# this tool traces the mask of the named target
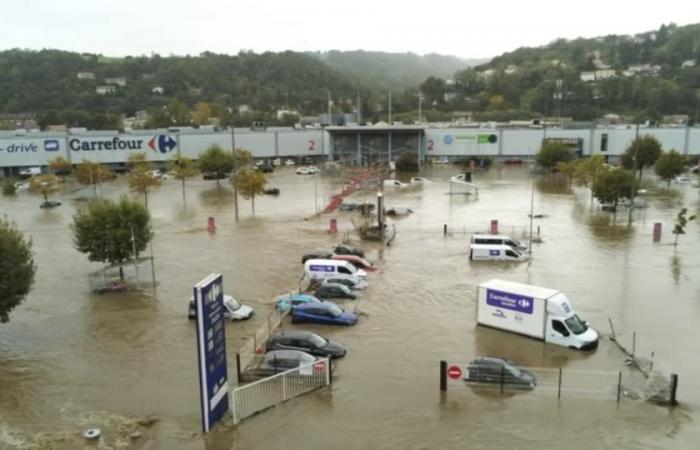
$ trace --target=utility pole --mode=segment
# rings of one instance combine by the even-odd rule
[[[639,153],[639,146],[637,141],[639,132],[639,125],[637,122],[635,125],[635,136],[633,145],[635,146],[635,154],[633,158],[633,167],[632,171],[633,175],[632,184],[630,188],[630,202],[629,209],[628,224],[632,224],[632,215],[634,207],[634,200],[636,193],[636,175]]]
[[[389,91],[388,100],[388,124],[391,125],[392,123],[392,106],[391,91]]]
[[[131,228],[131,232],[132,248],[134,256],[134,266],[137,283],[140,283],[139,275],[138,273],[137,252],[135,238],[134,226],[132,224]]]
[[[236,156],[235,133],[235,127],[232,123],[231,128],[232,151],[233,161],[233,174],[234,196],[234,201],[235,221],[238,222],[239,220],[238,197],[237,186],[237,160]]]
[[[328,90],[328,121],[329,125],[332,125],[331,106],[332,105],[331,100],[331,91],[329,87]]]
[[[423,96],[421,91],[419,89],[418,98],[418,123],[422,123],[422,106]]]
[[[357,124],[360,125],[361,125],[361,103],[359,89],[357,92]]]

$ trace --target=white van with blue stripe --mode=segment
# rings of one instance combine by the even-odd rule
[[[515,261],[513,262],[525,261],[529,259],[528,255],[508,245],[486,244],[470,244],[469,256],[470,260],[478,261],[482,260]]]
[[[342,260],[310,259],[305,262],[305,275],[308,280],[322,280],[327,277],[332,276],[341,276],[345,275],[350,276],[354,276],[362,278],[366,278],[366,272],[361,269],[357,269],[352,263]]]

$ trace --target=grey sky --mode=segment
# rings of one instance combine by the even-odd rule
[[[630,34],[655,29],[663,23],[673,22],[679,25],[700,22],[700,2],[693,0],[668,0],[651,4],[640,1],[616,0],[576,2],[558,1],[483,1],[479,2],[438,0],[412,2],[288,0],[207,0],[198,2],[175,0],[31,0],[5,1],[0,29],[0,49],[17,48],[37,49],[52,48],[117,56],[149,54],[198,54],[204,51],[234,54],[243,49],[257,51],[353,50],[358,49],[402,52],[451,54],[464,57],[491,57],[518,47],[543,45],[557,38],[591,37],[609,34]]]

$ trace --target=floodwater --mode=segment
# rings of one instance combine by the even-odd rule
[[[591,206],[589,191],[542,179],[533,184],[523,168],[496,167],[475,176],[479,196],[447,195],[455,167],[432,167],[421,173],[433,181],[422,187],[385,192],[386,206],[412,207],[414,214],[393,221],[399,233],[391,247],[363,244],[381,270],[369,275],[371,285],[357,302],[344,304],[363,313],[359,324],[352,328],[307,327],[346,344],[350,352],[338,365],[333,386],[293,400],[258,415],[236,427],[222,426],[205,438],[200,433],[194,324],[186,319],[186,304],[193,285],[212,271],[223,273],[225,290],[257,309],[250,322],[227,324],[230,374],[235,371],[234,352],[264,323],[276,295],[297,287],[302,271],[300,257],[305,251],[328,248],[360,217],[346,212],[311,218],[339,188],[339,178],[297,176],[288,167],[271,174],[269,186],[281,188],[281,196],[256,198],[254,219],[248,201],[241,200],[239,224],[234,221],[231,191],[201,179],[188,183],[186,208],[178,181],[168,180],[148,197],[156,234],[153,247],[158,288],[140,293],[91,295],[87,275],[101,267],[73,249],[69,224],[79,203],[72,199],[92,192],[67,190],[58,196],[64,205],[49,211],[39,209],[40,197],[22,191],[14,198],[0,197],[0,210],[33,238],[38,268],[36,284],[24,303],[13,312],[10,323],[0,325],[0,449],[57,449],[92,448],[80,436],[87,428],[100,427],[104,437],[94,448],[178,449],[304,449],[551,448],[696,448],[699,439],[700,365],[696,350],[700,341],[700,226],[690,223],[677,248],[673,248],[672,220],[682,205],[697,213],[700,206],[697,188],[676,184],[677,197],[649,197],[649,208],[636,212],[630,227],[624,209],[616,218]],[[610,340],[609,318],[627,346],[636,331],[636,353],[651,359],[658,369],[679,374],[679,407],[672,409],[624,397],[619,404],[591,383],[583,386],[583,395],[567,395],[567,378],[561,399],[535,392],[503,396],[452,384],[442,396],[438,389],[438,362],[466,363],[478,355],[504,356],[526,366],[606,373],[634,378],[622,354]],[[587,354],[475,326],[475,285],[495,277],[561,289],[572,301],[579,314],[603,335],[599,349]],[[544,243],[534,245],[532,261],[518,264],[469,263],[466,254],[469,233],[487,230],[491,219],[498,219],[501,232],[521,239],[529,233],[530,198],[534,184],[534,213],[547,215],[532,222]],[[127,191],[124,178],[102,186],[102,196],[114,198]],[[375,201],[375,189],[355,193],[348,201]],[[653,222],[664,222],[662,243],[652,243]],[[340,235],[331,237],[327,230],[330,217],[338,218]],[[216,234],[205,230],[208,216],[216,218]]]

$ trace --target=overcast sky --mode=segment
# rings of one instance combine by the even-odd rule
[[[3,6],[0,28],[0,49],[17,48],[34,49],[51,48],[116,56],[160,54],[194,55],[206,51],[234,54],[242,50],[264,51],[351,50],[357,49],[402,52],[450,54],[463,57],[492,57],[521,46],[540,46],[559,38],[593,37],[609,34],[631,34],[656,29],[663,23],[687,24],[700,22],[700,0],[668,0],[650,3],[624,0],[552,1],[492,1],[446,0],[389,2],[361,0],[211,0],[195,1],[167,0],[7,0]]]

